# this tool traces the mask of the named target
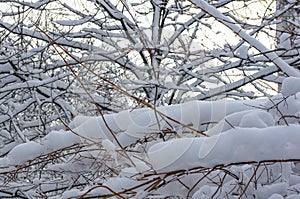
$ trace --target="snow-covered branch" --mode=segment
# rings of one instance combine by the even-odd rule
[[[235,33],[241,37],[244,40],[254,47],[264,55],[271,61],[279,68],[288,75],[291,76],[300,77],[300,73],[297,69],[293,68],[290,66],[284,61],[274,52],[273,52],[260,42],[256,39],[250,36],[243,30],[238,26],[228,17],[224,15],[214,7],[208,4],[206,1],[202,0],[194,0],[193,2],[205,12],[214,17],[220,22],[228,27]]]

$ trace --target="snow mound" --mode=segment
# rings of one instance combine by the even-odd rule
[[[298,77],[288,77],[283,80],[281,93],[285,96],[288,96],[296,94],[298,92],[300,92],[300,78]]]
[[[148,152],[149,161],[155,170],[164,170],[190,169],[194,167],[199,167],[212,168],[218,165],[225,165],[233,163],[246,162],[257,162],[269,160],[300,159],[300,125],[292,125],[288,126],[277,126],[266,128],[235,128],[214,136],[209,137],[177,139],[161,143],[151,146]],[[207,148],[201,148],[201,145],[206,142],[211,142],[213,139],[215,144],[209,151],[205,151],[206,156],[201,156],[201,149],[204,150]]]
[[[7,156],[10,161],[10,164],[14,165],[15,164],[20,165],[25,163],[26,161],[31,160],[43,154],[44,149],[42,145],[33,141],[29,141],[29,142],[21,144],[18,145],[11,150]]]

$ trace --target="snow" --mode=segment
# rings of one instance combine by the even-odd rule
[[[208,168],[212,168],[218,165],[224,165],[232,163],[247,162],[258,162],[266,160],[300,159],[299,149],[300,151],[300,129],[299,125],[291,125],[289,126],[280,126],[258,129],[260,128],[235,128],[214,136],[206,138],[187,138],[169,141],[151,146],[148,152],[149,161],[156,170],[163,170],[190,169],[197,166]],[[214,144],[216,139],[218,144],[216,144],[206,152],[206,148],[200,148],[206,142],[213,142]],[[206,155],[206,156],[200,155],[203,149]],[[177,158],[173,153],[177,154]]]
[[[134,45],[134,49],[138,52],[140,52],[143,48],[144,47],[142,43],[138,42]]]
[[[292,77],[288,77],[283,80],[281,93],[285,96],[288,96],[296,94],[298,92],[300,92],[300,78]]]
[[[103,186],[98,186],[98,188],[92,191],[91,194],[98,194],[100,193],[104,195],[108,194],[112,194],[111,190],[112,190],[117,193],[122,191],[127,188],[129,188],[128,189],[137,185],[138,185],[138,182],[132,179],[128,178],[112,177],[107,182],[103,183]],[[109,189],[105,187],[109,187],[111,189]]]
[[[78,189],[73,189],[65,191],[62,195],[62,198],[74,198],[78,196],[83,194],[85,192],[83,192]]]
[[[212,188],[210,186],[206,185],[204,185],[204,186],[200,188],[197,192],[194,193],[192,198],[195,199],[204,199],[211,198],[215,191],[216,190],[212,190]]]
[[[196,140],[192,138],[183,138],[181,139],[176,139],[168,142],[155,144],[155,145],[150,148],[148,152],[149,159],[149,163],[153,166],[155,170],[160,170],[160,169],[168,167],[174,164],[176,164],[175,162],[183,156],[190,148]],[[167,151],[168,155],[166,156],[165,152],[166,153]],[[183,168],[185,167],[180,167]]]
[[[56,20],[56,24],[57,23],[64,26],[72,26],[81,25],[91,20],[91,17],[87,17],[77,20]]]
[[[92,162],[96,160],[102,162],[106,159],[105,166],[117,170],[119,174],[102,179],[100,185],[90,185],[82,189],[74,189],[64,192],[62,198],[75,197],[89,192],[88,196],[95,196],[101,194],[111,194],[111,190],[118,192],[136,187],[137,198],[146,197],[153,193],[162,196],[168,196],[172,195],[184,197],[188,195],[194,198],[210,198],[217,192],[222,199],[229,192],[237,192],[236,183],[246,184],[251,181],[244,195],[259,198],[297,198],[300,188],[300,177],[295,174],[299,166],[295,165],[292,160],[300,160],[300,128],[298,116],[300,112],[300,94],[298,84],[300,79],[296,77],[288,77],[283,82],[281,93],[270,98],[264,98],[256,100],[242,100],[192,101],[180,104],[161,107],[128,110],[96,117],[78,116],[69,124],[70,130],[52,131],[38,141],[28,141],[22,144],[14,143],[6,156],[0,158],[0,172],[9,172],[20,166],[62,149],[75,145],[84,144],[85,151],[66,159],[62,162],[47,165],[46,170],[68,173],[87,172],[92,168],[88,161],[76,163],[80,157],[90,157]],[[149,139],[162,130],[167,130],[171,129],[181,133],[164,141],[157,141],[149,142],[146,146],[142,144],[144,139]],[[215,168],[225,168],[232,174],[225,178],[221,189],[209,180],[217,176],[221,179],[224,172]],[[202,169],[211,169],[209,176],[197,184],[197,181],[203,177],[203,173],[192,172],[195,168]],[[197,186],[190,192],[182,183],[189,187]],[[207,136],[196,133],[196,129],[203,131]],[[256,173],[255,184],[252,178],[254,168]],[[10,136],[9,132],[2,131],[4,136]],[[151,191],[146,188],[150,186],[157,187]],[[114,135],[122,145],[120,147],[115,139]],[[71,179],[72,176],[65,174],[65,178]],[[181,178],[179,182],[171,178]],[[267,164],[256,169],[256,165],[263,165]],[[287,161],[279,163],[273,163],[276,161]],[[35,179],[34,184],[40,184]],[[214,124],[207,125],[207,121]],[[183,172],[177,176],[176,172]],[[169,182],[162,186],[162,182]]]
[[[225,25],[229,28],[240,37],[247,42],[252,46],[262,53],[279,68],[289,76],[300,77],[300,72],[287,64],[284,60],[283,60],[274,52],[269,49],[258,40],[256,38],[252,37],[244,31],[238,26],[228,17],[224,15],[214,7],[208,4],[206,1],[202,0],[193,0],[192,2],[207,13],[215,18],[220,22]]]
[[[211,121],[218,122],[227,115],[236,112],[253,109],[253,106],[258,106],[263,100],[243,101],[238,101],[240,102],[225,100],[220,100],[218,101],[191,101],[183,104],[166,106],[157,108],[157,113],[152,109],[148,108],[122,111],[116,114],[109,115],[105,115],[104,118],[109,128],[114,132],[124,132],[122,133],[117,133],[117,137],[122,146],[127,146],[142,138],[148,134],[151,134],[170,127],[170,125],[174,128],[182,128],[181,123],[187,125],[191,128],[190,130],[195,129],[205,130],[206,125],[200,125]],[[86,139],[97,141],[97,140],[108,139],[114,142],[113,138],[102,117],[87,117],[79,116],[74,119],[71,125],[76,133],[80,135],[83,140],[88,140]],[[189,129],[185,126],[185,130],[189,130]],[[158,125],[157,121],[161,121]]]
[[[9,153],[7,157],[10,163],[13,164],[21,165],[25,163],[26,161],[31,160],[43,154],[43,150],[44,150],[42,145],[33,141],[29,141],[29,142],[17,145],[17,146],[12,149]]]
[[[80,141],[77,136],[69,132],[63,131],[52,131],[44,137],[43,142],[43,144],[46,150],[50,151],[63,148],[66,147],[71,146],[80,142]]]
[[[271,114],[265,111],[262,111],[258,110],[260,111],[256,111],[250,112],[250,111],[246,114],[242,116],[239,126],[243,128],[264,128],[275,125],[275,122]]]
[[[236,112],[228,115],[217,124],[213,127],[208,130],[207,133],[209,135],[215,135],[217,134],[236,127],[247,127],[252,128],[250,127],[257,128],[262,128],[270,126],[274,126],[275,122],[272,115],[269,113],[265,111],[261,110],[246,110],[244,111]]]
[[[248,57],[248,53],[249,47],[245,45],[241,45],[236,51],[236,53],[240,58],[247,59]]]
[[[69,132],[63,131],[52,131],[41,140],[41,144],[33,141],[29,141],[25,143],[19,144],[13,147],[9,152],[7,156],[8,157],[0,158],[0,162],[3,167],[14,166],[25,164],[27,162],[39,157],[40,156],[45,155],[54,151],[58,150],[80,143],[80,139],[75,135]]]
[[[111,142],[110,140],[106,139],[105,138],[102,142],[102,146],[105,147],[103,148],[110,152],[114,152],[116,148],[116,145]]]
[[[77,143],[92,144],[84,147],[94,158],[99,159],[110,157],[112,162],[105,164],[109,166],[120,167],[124,165],[116,177],[111,177],[103,182],[103,186],[99,186],[88,194],[92,196],[98,193],[109,194],[108,186],[115,191],[119,191],[141,185],[137,190],[137,197],[145,197],[150,193],[143,188],[148,180],[155,179],[142,177],[135,179],[135,177],[149,172],[166,173],[177,171],[190,171],[196,168],[213,169],[221,165],[231,169],[234,175],[242,175],[245,184],[250,180],[253,173],[253,163],[272,162],[276,160],[287,161],[300,159],[300,130],[299,121],[296,117],[300,110],[300,93],[296,84],[300,78],[290,77],[284,80],[281,93],[272,97],[255,100],[236,101],[232,100],[204,101],[192,101],[181,104],[159,107],[154,110],[150,108],[145,108],[123,111],[98,117],[77,116],[70,125],[73,131],[54,131],[47,135],[41,143],[33,143],[36,152],[22,160],[17,153],[24,154],[19,151],[27,148],[21,144],[9,153],[10,159],[0,159],[3,165],[11,165],[12,158],[16,159],[19,164],[33,159],[42,154]],[[268,165],[268,173],[262,165],[255,171],[260,177],[256,180],[257,186],[250,184],[245,194],[251,194],[257,198],[278,198],[288,195],[293,198],[296,193],[289,190],[299,189],[300,180],[299,176],[293,175],[295,168],[291,162]],[[149,143],[146,147],[139,147],[139,141],[147,138],[163,129],[172,128],[178,132],[190,132],[186,135],[181,133],[176,136],[163,142],[154,141]],[[211,185],[204,179],[190,195],[194,198],[209,198],[218,190],[216,186]],[[163,195],[171,192],[167,190],[177,190],[171,193],[185,197],[189,192],[180,184],[175,182],[158,189],[155,193]],[[59,171],[83,171],[87,168],[67,163],[53,165],[47,169]],[[228,178],[224,183],[221,195],[233,189],[236,179]],[[186,185],[192,186],[201,176],[194,176],[189,174],[182,179]],[[120,154],[121,149],[112,135],[112,131],[121,144],[121,147],[132,148],[127,154],[131,161],[124,156]],[[201,129],[208,137],[199,135],[192,129]],[[201,125],[209,121],[214,121],[214,125]],[[188,130],[187,126],[182,127],[180,123],[187,125],[193,128]],[[67,194],[71,195],[80,192],[74,191]],[[225,165],[244,165],[242,166],[227,166]]]
[[[282,33],[279,38],[279,43],[280,47],[282,47],[286,49],[287,50],[291,50],[292,46],[291,41],[291,35],[288,33]]]
[[[46,4],[47,4],[53,0],[41,0],[39,1],[38,1],[34,3],[30,3],[29,5],[35,9],[37,9]]]
[[[221,60],[226,56],[234,61],[227,65],[221,65],[218,72],[240,66],[242,59],[262,63],[267,61],[272,63],[252,75],[207,91],[186,85],[178,85],[169,78],[164,85],[169,89],[177,89],[183,91],[196,91],[201,93],[196,100],[167,106],[129,109],[96,117],[82,116],[75,117],[66,130],[52,131],[33,137],[30,132],[18,132],[17,136],[6,130],[0,130],[0,175],[4,182],[0,186],[0,197],[9,197],[1,186],[9,185],[14,188],[13,192],[29,198],[41,197],[44,193],[51,198],[107,197],[117,198],[118,192],[125,198],[163,198],[174,196],[185,198],[269,198],[273,199],[290,198],[300,198],[300,83],[300,72],[289,66],[292,60],[284,60],[238,26],[229,18],[203,0],[194,0],[195,5],[201,8],[203,12],[197,14],[191,19],[179,26],[172,38],[161,45],[157,39],[159,18],[155,18],[153,29],[154,45],[134,41],[129,50],[141,51],[149,45],[161,51],[163,58],[175,50],[168,46],[188,27],[198,20],[201,21],[205,13],[214,17],[229,28],[242,39],[241,45],[233,51],[216,49],[209,53]],[[256,79],[260,79],[269,75],[275,80],[283,81],[280,93],[272,97],[253,100],[225,100],[206,101],[202,100],[232,91]],[[5,94],[20,89],[31,88],[35,91],[40,86],[39,91],[52,97],[61,108],[68,108],[73,115],[77,115],[77,110],[72,111],[65,102],[58,99],[59,95],[46,87],[50,83],[52,88],[65,88],[66,84],[56,81],[70,75],[66,73],[45,79],[41,77],[19,83],[12,84],[17,78],[6,77],[2,83],[8,85],[0,88],[0,93]],[[40,125],[39,114],[33,121],[19,121],[12,116],[24,114],[23,110],[30,106],[36,106],[35,102],[42,104],[38,99],[27,101],[21,104],[8,103],[9,109],[0,103],[1,112],[7,115],[0,115],[0,122],[11,120],[16,129],[19,125],[27,126],[35,124]],[[111,1],[100,0],[96,2],[110,12],[112,17],[123,21],[129,32],[133,32],[131,17],[118,10]],[[125,38],[117,25],[113,32],[92,28],[84,28],[82,34],[94,34],[100,37]],[[129,88],[135,88],[150,84],[157,85],[159,79],[151,80],[143,79],[143,73],[131,69],[139,79],[125,82],[135,84]],[[83,50],[91,50],[92,45],[68,41],[64,38],[52,35],[58,44],[66,45]],[[202,76],[188,68],[202,62],[186,60],[181,70],[204,81],[217,81]],[[81,25],[92,18],[84,17],[78,20],[59,20],[55,23],[65,26]],[[133,67],[126,60],[129,56],[116,60],[112,55],[100,56],[105,60],[114,60],[122,66]],[[44,35],[24,28],[23,33],[34,38],[49,41]],[[280,37],[280,46],[290,50],[289,34],[283,33]],[[8,23],[0,22],[1,27],[19,35],[19,29]],[[34,48],[21,55],[22,59],[32,56],[46,48]],[[9,64],[4,64],[0,71],[14,76],[15,72]],[[97,61],[98,54],[104,54],[105,49],[97,48],[90,55]],[[255,47],[261,55],[249,59],[249,49]],[[30,5],[36,9],[52,1],[42,0]],[[277,79],[275,72],[280,70],[290,77],[281,76]],[[38,75],[42,69],[28,70],[33,75]],[[59,189],[56,196],[51,197],[54,189]],[[176,68],[172,71],[180,75],[180,69]],[[147,66],[139,66],[139,69],[148,70]],[[84,62],[92,61],[89,56]],[[53,124],[61,116],[57,115]],[[109,44],[116,45],[112,39]],[[229,2],[224,0],[220,2],[225,4]],[[289,0],[289,4],[297,1]],[[157,9],[155,15],[160,15]]]
[[[300,195],[298,194],[292,194],[294,195],[290,195],[285,198],[287,199],[299,199],[300,197]]]
[[[284,182],[279,182],[281,183],[275,183],[271,185],[267,185],[260,187],[256,190],[256,194],[255,194],[257,198],[270,198],[268,197],[275,198],[280,198],[280,196],[285,195],[287,194],[288,184]]]
[[[269,199],[284,199],[283,196],[282,196],[278,194],[273,194],[273,196],[272,194],[270,198],[269,196]]]
[[[254,162],[293,159],[299,159],[299,125],[292,123],[288,126],[278,124],[277,122],[281,117],[271,100],[275,103],[283,114],[296,114],[300,109],[298,94],[289,97],[283,101],[283,96],[279,94],[269,99],[242,101],[232,101],[228,100],[207,102],[197,101],[157,108],[157,110],[166,115],[196,128],[203,128],[200,123],[213,120],[219,123],[205,132],[211,137],[185,137],[182,133],[180,138],[174,139],[164,142],[152,143],[146,151],[146,156],[140,154],[139,158],[130,157],[135,164],[122,169],[117,179],[122,179],[123,189],[132,187],[130,183],[133,176],[153,170],[157,172],[167,172],[179,170],[189,170],[196,167],[213,168],[218,165],[234,164],[241,162]],[[167,122],[161,119],[163,115],[159,115],[157,120],[154,110],[147,108],[124,111],[119,113],[104,116],[110,128],[116,130],[116,136],[123,146],[129,146],[138,140],[162,128],[167,128],[169,123],[175,128],[180,128],[179,124],[171,120]],[[80,135],[84,143],[87,139],[100,140],[104,149],[117,159],[117,166],[122,164],[115,151],[117,145],[109,135],[109,131],[102,121],[102,117],[95,118],[79,116],[72,124],[73,130]],[[276,163],[270,170],[274,174],[265,174],[263,169],[258,169],[257,173],[262,172],[261,177],[257,182],[261,185],[260,189],[250,188],[246,192],[259,196],[268,196],[287,193],[284,189],[278,193],[276,185],[267,187],[269,180],[282,179],[282,186],[287,187],[295,185],[283,184],[289,182],[291,177],[291,166],[283,164],[284,167],[275,167]],[[203,189],[195,190],[194,198],[207,198],[216,191],[216,187],[208,186]],[[172,194],[185,196],[186,192],[183,188],[178,189],[176,184],[171,184],[157,193],[167,193],[167,189],[178,190]],[[121,187],[111,178],[106,185],[117,190]],[[245,180],[250,179],[252,172],[245,167],[242,171]],[[224,189],[229,186],[236,182],[227,182]],[[297,184],[300,180],[294,177],[293,184]],[[93,156],[99,158],[101,153]],[[98,188],[102,190],[106,193],[105,188]],[[141,195],[147,194],[142,191]],[[156,122],[160,121],[160,126]],[[228,187],[228,191],[232,188]]]

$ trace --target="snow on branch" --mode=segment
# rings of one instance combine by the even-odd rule
[[[5,8],[0,20],[1,39],[0,54],[0,198],[18,197],[23,198],[238,198],[299,198],[300,188],[300,136],[300,83],[299,72],[291,67],[298,67],[299,61],[297,39],[293,45],[285,42],[296,35],[284,33],[278,38],[282,42],[272,51],[258,41],[264,37],[274,41],[273,27],[288,9],[296,6],[297,2],[291,0],[288,5],[275,12],[266,1],[234,1],[230,0],[214,1],[122,1],[97,0],[93,1],[66,1],[40,0],[34,3],[17,0],[0,1]],[[253,12],[252,5],[262,5],[262,10]],[[279,71],[286,73],[288,78],[276,76]],[[279,94],[275,83],[283,83]],[[216,97],[224,100],[203,101]],[[295,26],[298,20],[291,21]],[[249,17],[248,12],[256,16]],[[237,4],[242,6],[235,10]]]
[[[101,145],[113,158],[115,165],[122,165],[124,160],[128,166],[122,168],[119,175],[106,181],[103,185],[109,187],[117,193],[123,193],[121,189],[135,190],[137,195],[147,196],[149,194],[162,194],[167,190],[173,190],[174,195],[185,196],[193,193],[194,198],[204,191],[200,187],[209,182],[205,180],[195,184],[192,189],[182,189],[175,191],[180,185],[170,181],[169,177],[184,172],[199,170],[206,171],[205,175],[220,175],[220,168],[243,164],[259,164],[254,168],[260,171],[260,165],[278,161],[288,162],[300,160],[300,129],[299,125],[300,119],[300,88],[293,85],[299,85],[300,78],[290,77],[283,82],[282,93],[268,99],[241,101],[193,101],[186,103],[156,108],[168,116],[199,129],[204,130],[209,137],[200,136],[181,127],[175,123],[160,115],[156,116],[155,110],[146,108],[142,109],[130,110],[103,116],[107,124],[116,135],[123,148],[118,147],[101,117],[77,117],[71,124],[73,131],[80,135],[82,142],[93,146],[87,148],[94,158],[102,158],[101,154],[94,151]],[[292,185],[287,184],[291,179],[291,170],[293,166],[289,163],[284,163],[282,176],[278,178],[286,190]],[[133,148],[139,152],[142,142],[149,143],[150,147],[145,147],[143,153],[128,152],[134,163],[134,166],[119,154],[126,148]],[[167,141],[156,141],[152,143],[145,140],[151,140],[155,134],[166,133],[170,130],[176,132],[176,136],[170,136]],[[76,194],[87,194],[91,196],[99,191],[105,195],[115,194],[101,186],[81,191]],[[264,188],[253,190],[246,187],[241,194],[253,194],[260,197],[272,195],[272,191],[266,192]],[[241,178],[234,169],[229,171],[231,178],[235,180]],[[208,121],[217,123],[205,131],[205,125]],[[190,174],[182,179],[193,180],[194,176]],[[163,188],[159,186],[161,179],[166,183]],[[251,181],[252,176],[244,176],[246,181]],[[145,186],[148,182],[152,184],[152,189]],[[277,168],[275,163],[271,168],[274,172]],[[194,175],[200,175],[201,172],[197,171]],[[264,184],[263,177],[259,183]],[[92,143],[101,143],[98,146]],[[188,187],[193,186],[186,182]],[[197,192],[192,190],[197,187]],[[136,181],[140,177],[141,182]],[[247,170],[245,166],[243,172]],[[156,174],[160,178],[155,178]],[[213,186],[209,186],[211,191]]]
[[[122,146],[125,147],[135,144],[138,140],[146,137],[150,137],[154,133],[158,133],[170,130],[177,132],[175,137],[182,138],[164,143],[160,143],[151,148],[149,153],[150,163],[155,164],[154,168],[164,168],[163,164],[170,164],[177,161],[182,156],[192,159],[190,160],[185,160],[175,164],[177,170],[181,167],[187,169],[199,165],[206,167],[212,167],[222,164],[228,164],[232,162],[260,161],[270,159],[284,159],[285,154],[289,154],[288,159],[295,159],[299,158],[297,152],[299,143],[297,138],[299,129],[298,125],[292,125],[288,127],[282,126],[274,126],[277,124],[285,125],[287,120],[289,124],[293,124],[300,113],[299,88],[293,85],[299,85],[300,81],[299,78],[289,77],[283,83],[283,88],[282,92],[284,96],[280,94],[270,99],[239,101],[226,100],[222,101],[193,101],[181,104],[157,108],[157,111],[164,113],[167,118],[162,115],[157,114],[155,110],[147,108],[134,110],[129,110],[96,118],[78,116],[71,124],[75,132],[82,136],[83,142],[85,137],[95,141],[108,140],[114,144],[114,140],[108,127],[115,133]],[[191,131],[190,129],[186,129],[179,124],[182,123],[204,131],[210,121],[218,124],[204,132],[211,137],[205,138],[183,138],[187,136],[179,132]],[[289,142],[289,146],[277,148],[283,151],[272,153],[270,146],[276,143],[280,146],[284,146]],[[241,150],[237,150],[237,155],[240,159],[235,157],[233,152],[239,146],[245,149],[245,155]],[[171,160],[166,157],[172,152],[174,160]],[[248,155],[250,148],[255,148],[252,155]],[[176,123],[168,119],[169,118],[180,121],[180,123]],[[191,147],[191,149],[185,156],[183,154]],[[274,138],[273,142],[269,138],[272,134]],[[195,137],[192,131],[189,136]],[[268,147],[271,153],[266,153]],[[230,151],[224,151],[226,147]],[[206,160],[206,154],[210,158]],[[258,146],[267,147],[265,148],[259,148]],[[196,150],[199,154],[195,156]],[[284,106],[286,102],[289,106]],[[228,154],[222,157],[224,153]],[[215,158],[220,156],[221,159]],[[103,120],[105,118],[106,125]],[[260,156],[264,151],[264,155]],[[285,136],[287,140],[283,139]]]
[[[202,0],[193,0],[191,1],[205,12],[217,19],[218,21],[226,26],[248,43],[259,51],[263,54],[278,67],[278,68],[289,76],[291,76],[300,77],[300,72],[296,69],[291,67],[274,52],[269,49],[259,41],[248,34],[237,25],[228,17],[224,15],[214,7],[208,4],[206,1]]]

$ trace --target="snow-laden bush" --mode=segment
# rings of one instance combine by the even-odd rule
[[[299,53],[298,16],[299,2],[291,0],[276,6],[274,1],[234,1],[230,0],[216,1],[154,1],[109,1],[105,0],[85,1],[56,1],[42,0],[33,2],[14,0],[0,1],[0,194],[1,198],[157,198],[299,198],[300,185],[299,148],[299,84]]]
[[[38,142],[31,141],[14,147],[5,157],[0,159],[2,177],[7,183],[4,187],[17,187],[15,192],[18,196],[18,186],[22,196],[37,196],[39,190],[46,194],[51,192],[64,193],[59,197],[110,197],[114,196],[123,198],[132,197],[138,198],[153,197],[163,198],[171,196],[201,198],[224,198],[229,197],[266,198],[278,195],[284,197],[297,195],[300,182],[298,163],[300,156],[299,152],[300,148],[300,87],[295,89],[294,84],[300,82],[300,78],[288,78],[284,81],[282,93],[290,95],[279,94],[269,98],[239,101],[232,100],[224,101],[196,101],[154,109],[146,108],[105,115],[101,117],[76,117],[70,125],[71,129],[67,131],[53,131]],[[214,107],[220,108],[221,103],[224,107],[224,117],[214,113]],[[18,181],[9,181],[11,173],[20,176]],[[205,131],[208,120],[218,123]],[[58,176],[47,182],[45,178],[50,175]],[[20,177],[22,173],[26,175],[23,182]],[[29,168],[31,173],[25,173]],[[69,186],[70,181],[75,184]]]

